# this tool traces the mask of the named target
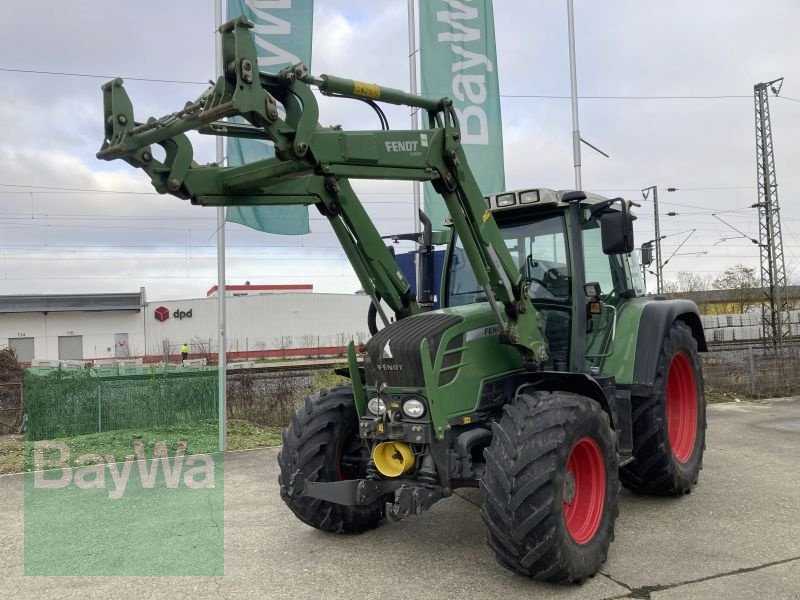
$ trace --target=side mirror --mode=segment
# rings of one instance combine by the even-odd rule
[[[623,203],[623,209],[619,211],[605,211],[600,218],[602,245],[603,252],[607,255],[630,254],[634,249],[633,222],[627,207]]]
[[[641,250],[640,262],[642,266],[647,267],[651,265],[653,261],[653,248],[651,242],[647,242],[642,245]]]

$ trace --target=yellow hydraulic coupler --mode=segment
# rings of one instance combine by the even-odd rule
[[[414,465],[415,459],[412,451],[409,445],[403,442],[382,442],[377,445],[373,451],[373,460],[379,472],[386,477],[398,477],[411,469]]]

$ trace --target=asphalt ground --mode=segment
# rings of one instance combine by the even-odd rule
[[[482,599],[549,598],[652,598],[657,600],[703,598],[800,598],[800,398],[711,405],[705,466],[695,492],[680,498],[648,498],[622,492],[615,539],[602,572],[581,586],[559,586],[536,583],[510,573],[496,563],[484,540],[485,532],[479,516],[480,493],[476,490],[462,490],[427,513],[356,537],[323,534],[300,523],[280,501],[277,485],[276,448],[230,453],[225,456],[224,575],[215,577],[65,577],[25,576],[23,558],[23,476],[0,476],[0,598],[193,598],[326,598]],[[198,514],[186,515],[187,522],[196,523]]]

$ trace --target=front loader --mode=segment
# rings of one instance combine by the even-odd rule
[[[297,517],[310,526],[329,532],[356,533],[423,512],[461,487],[481,487],[482,515],[491,547],[502,566],[540,580],[579,583],[600,569],[613,537],[620,483],[638,493],[669,495],[687,494],[697,482],[705,444],[705,403],[699,352],[707,350],[697,308],[692,302],[646,295],[634,254],[631,203],[582,192],[531,188],[483,196],[475,181],[461,145],[458,118],[450,99],[425,98],[372,84],[324,75],[315,78],[300,63],[277,74],[259,72],[249,23],[241,17],[221,26],[224,74],[200,98],[167,117],[138,122],[119,78],[104,85],[105,137],[98,158],[121,159],[147,172],[156,190],[205,206],[313,204],[329,221],[371,302],[370,338],[360,360],[352,341],[347,351],[350,385],[317,392],[294,413],[278,458],[280,495]],[[449,209],[448,232],[429,234],[426,243],[448,243],[439,310],[418,301],[349,183],[351,179],[430,181]],[[348,131],[320,126],[314,88],[327,95],[417,107],[427,117],[421,130]],[[241,166],[197,165],[186,131],[259,139],[272,142],[276,156]],[[153,144],[164,147],[164,160],[154,158]],[[245,124],[223,120],[242,116]]]

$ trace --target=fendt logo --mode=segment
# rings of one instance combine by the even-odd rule
[[[170,315],[169,310],[165,307],[161,306],[156,308],[154,313],[155,319],[162,322],[168,320]]]
[[[386,152],[416,152],[417,150],[418,142],[414,141],[385,141]]]

